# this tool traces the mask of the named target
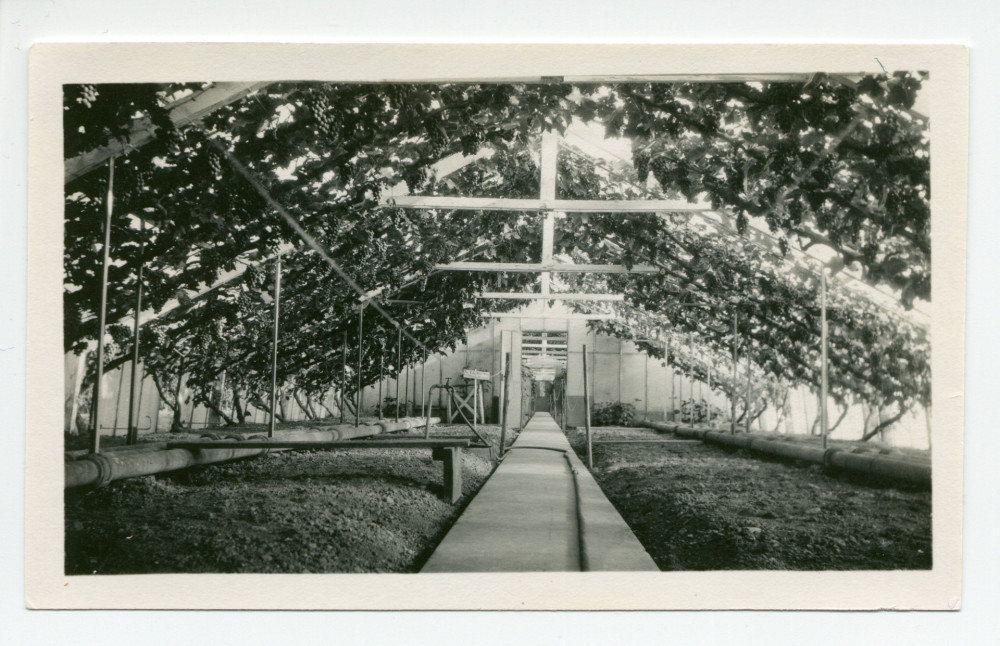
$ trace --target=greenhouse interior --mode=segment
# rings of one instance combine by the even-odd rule
[[[314,82],[81,84],[63,86],[64,222],[65,574],[778,570],[922,570],[931,569],[930,120],[921,95],[928,75],[917,71],[878,75],[799,74],[619,79],[543,77],[530,82],[353,83]]]

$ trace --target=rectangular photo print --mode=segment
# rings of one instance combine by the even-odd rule
[[[675,69],[688,55],[653,73],[643,48],[539,47],[551,67],[537,73],[538,60],[489,71],[490,48],[457,48],[484,63],[483,74],[441,61],[442,47],[311,46],[332,68],[303,68],[303,58],[281,46],[243,46],[268,64],[255,77],[246,67],[190,63],[169,71],[97,73],[109,61],[144,46],[74,46],[95,57],[35,76],[32,113],[46,121],[45,141],[33,137],[31,152],[53,164],[33,168],[32,265],[44,268],[47,309],[63,323],[40,331],[28,357],[43,398],[62,386],[42,429],[29,420],[29,532],[40,531],[31,501],[49,500],[45,553],[34,570],[29,548],[29,605],[48,607],[536,608],[949,608],[960,590],[961,410],[940,427],[941,378],[961,390],[961,320],[943,318],[938,299],[965,307],[960,296],[933,292],[940,273],[964,279],[964,252],[932,240],[940,190],[960,205],[953,223],[964,232],[964,161],[958,181],[938,187],[937,173],[965,140],[940,146],[938,124],[964,133],[965,106],[939,112],[939,58],[962,68],[962,48],[889,49],[857,71],[823,52],[812,69],[790,70],[744,56],[748,51],[715,46],[715,70]],[[38,69],[68,58],[69,46],[55,46],[35,57]],[[139,603],[128,592],[148,585],[171,592]],[[614,72],[589,59],[603,51],[621,56]],[[110,595],[93,606],[81,595],[86,589]],[[214,598],[211,591],[241,588],[241,597]],[[238,45],[205,47],[208,59]],[[931,370],[941,359],[959,375]]]

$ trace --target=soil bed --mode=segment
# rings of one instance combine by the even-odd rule
[[[305,572],[415,572],[421,567],[466,504],[480,488],[495,466],[485,459],[466,450],[463,456],[463,499],[454,506],[443,500],[442,463],[431,460],[431,450],[357,449],[346,451],[287,451],[239,461],[114,482],[105,487],[67,490],[65,494],[65,572],[71,574],[232,572],[300,573]],[[467,426],[433,426],[432,437],[472,435]],[[164,441],[190,437],[178,434],[142,435],[143,441]],[[499,427],[480,425],[480,432],[498,443]],[[423,436],[421,429],[392,436]],[[286,428],[303,426],[291,423]]]
[[[856,570],[927,569],[931,567],[931,491],[826,472],[823,467],[762,458],[742,450],[733,451],[693,441],[655,445],[619,444],[594,445],[594,478],[662,570]],[[643,428],[592,429],[595,442],[610,439],[682,439]],[[582,458],[585,454],[585,433],[581,430],[569,430],[570,443]],[[880,450],[866,444],[861,450]]]

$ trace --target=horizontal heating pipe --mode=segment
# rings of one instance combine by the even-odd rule
[[[133,477],[149,475],[196,466],[256,456],[285,449],[204,449],[193,451],[186,449],[166,449],[164,444],[156,443],[152,449],[140,450],[138,445],[127,450],[108,450],[97,454],[87,453],[65,463],[65,488],[89,485],[102,485],[112,481]],[[388,420],[356,427],[352,424],[336,425],[321,429],[303,429],[275,432],[274,440],[299,441],[338,441],[424,427],[428,421],[423,418],[404,418],[397,422]],[[262,439],[264,435],[252,435],[245,439]],[[429,418],[432,425],[440,422],[440,418]]]
[[[848,471],[929,486],[931,482],[931,466],[929,462],[920,462],[867,453],[856,453],[840,448],[824,448],[807,444],[792,443],[744,433],[737,434],[664,422],[644,421],[642,425],[655,430],[674,433],[680,436],[696,438],[708,443],[744,449],[781,458],[800,460]]]

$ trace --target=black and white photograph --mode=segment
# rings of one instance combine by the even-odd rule
[[[964,108],[942,109],[962,78],[934,68],[965,69],[962,47],[886,48],[769,67],[747,50],[719,48],[713,65],[656,64],[651,52],[609,48],[625,65],[551,46],[474,74],[476,62],[495,58],[489,48],[314,47],[277,74],[284,50],[247,47],[267,66],[186,65],[134,74],[99,66],[145,54],[132,45],[94,50],[94,68],[82,46],[53,46],[39,55],[33,107],[48,129],[39,153],[62,164],[37,171],[48,246],[34,254],[48,311],[59,313],[43,330],[47,394],[62,393],[29,442],[29,490],[51,502],[45,571],[69,587],[40,596],[59,607],[75,587],[138,585],[151,575],[186,575],[195,587],[217,575],[249,575],[255,589],[304,580],[281,575],[352,575],[365,586],[447,585],[502,574],[506,585],[591,587],[587,598],[535,601],[539,607],[777,607],[744,576],[783,577],[818,594],[788,601],[795,608],[845,608],[823,594],[855,589],[869,575],[890,583],[889,592],[861,591],[857,603],[936,608],[961,584],[961,416],[949,418],[943,371],[961,388],[962,329],[941,312],[964,304],[962,291],[937,290],[942,276],[963,276],[964,256],[937,236],[964,230],[964,168],[945,159],[965,147]],[[595,586],[651,587],[638,606],[620,597],[603,606]],[[720,596],[656,596],[663,586],[710,580]],[[453,596],[386,601],[389,607],[467,607]],[[325,607],[336,602],[299,598],[274,607]],[[165,598],[143,600],[144,607],[190,607]],[[323,71],[311,76],[294,62],[306,59]],[[47,478],[30,484],[43,454]],[[949,167],[961,181],[936,185]]]

